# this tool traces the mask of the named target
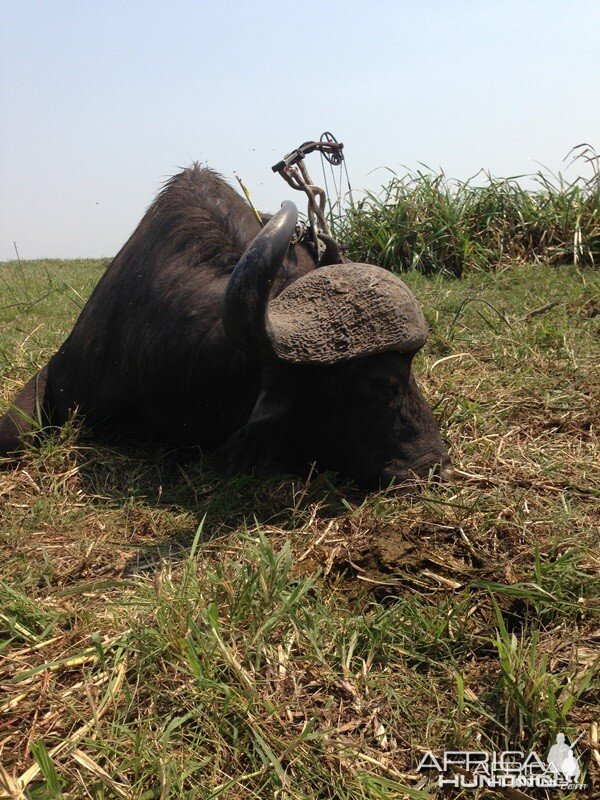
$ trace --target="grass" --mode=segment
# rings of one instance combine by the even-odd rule
[[[576,739],[590,795],[599,787],[600,469],[598,430],[600,276],[582,265],[550,268],[533,263],[485,273],[472,271],[461,281],[410,271],[405,277],[423,303],[433,333],[415,368],[449,443],[458,481],[443,489],[427,486],[417,496],[397,498],[388,491],[364,497],[326,475],[305,483],[284,477],[220,479],[207,460],[181,463],[172,453],[147,449],[116,450],[90,442],[78,432],[77,421],[29,453],[23,465],[0,472],[0,783],[8,797],[49,798],[338,798],[363,800],[448,797],[415,771],[425,750],[535,748],[543,756],[559,730]],[[6,403],[28,375],[43,364],[69,330],[105,263],[40,261],[0,264],[0,393]],[[507,794],[469,793],[475,800]]]
[[[580,175],[572,181],[543,169],[534,175],[509,178],[495,178],[484,172],[465,182],[450,181],[443,172],[435,172],[426,168],[400,176],[394,173],[380,193],[369,193],[337,223],[338,234],[346,241],[355,260],[379,264],[398,272],[415,269],[427,274],[439,272],[459,277],[471,271],[487,271],[513,263],[535,261],[547,264],[599,265],[600,261],[600,156],[588,145],[582,145],[571,151],[575,158],[590,176]],[[527,177],[534,188],[524,186],[523,177]]]

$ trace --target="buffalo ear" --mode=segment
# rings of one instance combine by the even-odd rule
[[[259,396],[249,421],[231,435],[225,444],[214,453],[215,464],[220,471],[228,475],[250,472],[257,467],[268,465],[284,467],[286,454],[289,449],[289,425],[291,405],[291,396],[275,394],[263,390]]]
[[[290,395],[279,392],[276,394],[267,390],[262,390],[257,400],[249,420],[248,424],[262,423],[280,421],[290,414],[291,410],[291,393]]]
[[[259,421],[249,422],[232,434],[226,442],[217,450],[213,454],[215,465],[219,471],[228,476],[244,473],[249,473],[260,467],[270,466],[282,468],[284,465],[282,460],[287,448],[285,417],[268,417]]]
[[[259,425],[246,424],[232,434],[226,442],[213,453],[212,457],[217,470],[225,476],[232,476],[237,474],[250,473],[260,461],[260,444],[263,438],[260,434]]]

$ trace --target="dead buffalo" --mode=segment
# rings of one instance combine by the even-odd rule
[[[330,238],[321,259],[311,239],[294,242],[297,207],[289,201],[261,227],[248,204],[218,174],[197,165],[171,178],[100,280],[66,341],[43,369],[29,381],[0,422],[0,456],[16,452],[36,428],[35,418],[44,426],[61,426],[76,408],[97,436],[132,430],[156,440],[216,451],[216,462],[227,472],[246,471],[267,461],[286,471],[302,472],[311,462],[353,478],[366,488],[446,469],[449,461],[436,422],[411,373],[411,360],[427,339],[426,321],[410,289],[389,271],[367,264],[339,263],[337,248]]]

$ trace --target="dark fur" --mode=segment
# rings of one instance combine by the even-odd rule
[[[25,420],[41,410],[43,424],[62,425],[76,407],[97,432],[134,429],[150,437],[180,445],[197,445],[210,450],[220,447],[219,458],[226,469],[248,469],[258,462],[272,460],[292,470],[313,458],[369,483],[384,474],[386,464],[402,459],[404,469],[425,454],[427,463],[444,461],[444,449],[429,410],[410,380],[410,359],[401,355],[384,361],[395,374],[401,372],[406,380],[394,380],[404,399],[417,398],[419,423],[409,437],[415,447],[388,446],[402,436],[397,424],[381,428],[382,406],[369,410],[369,401],[353,391],[381,364],[376,357],[334,368],[290,367],[241,353],[226,336],[221,319],[222,298],[231,273],[260,227],[247,203],[218,174],[196,165],[170,180],[98,283],[68,338],[37,379],[32,379],[15,402],[15,409],[0,420],[0,456],[18,450],[34,426]],[[317,265],[314,254],[307,245],[291,246],[272,290],[273,295]],[[391,397],[385,397],[384,408],[391,408]],[[340,386],[345,386],[346,396],[340,395]]]

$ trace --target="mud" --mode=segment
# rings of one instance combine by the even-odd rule
[[[400,589],[403,585],[422,591],[433,590],[458,591],[476,577],[489,577],[493,560],[463,540],[459,529],[446,525],[443,529],[427,523],[405,529],[386,521],[362,519],[360,523],[347,517],[339,526],[333,525],[325,538],[318,537],[314,546],[306,551],[297,571],[307,574],[319,569],[326,579],[342,581],[348,590]]]

